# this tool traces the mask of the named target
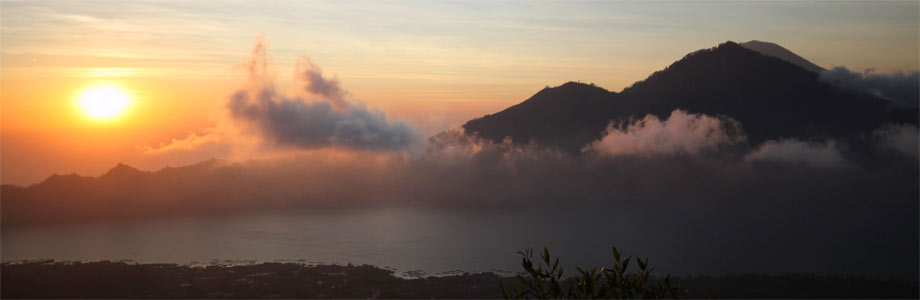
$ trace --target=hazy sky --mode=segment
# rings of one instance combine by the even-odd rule
[[[0,10],[0,95],[2,102],[0,129],[0,179],[3,183],[30,184],[56,173],[99,174],[119,161],[149,169],[201,161],[202,155],[164,159],[145,156],[143,147],[159,145],[213,127],[228,96],[246,80],[242,67],[259,35],[267,39],[274,73],[281,90],[292,90],[292,72],[296,59],[305,54],[328,75],[335,75],[350,95],[384,111],[391,120],[406,120],[423,134],[430,134],[522,101],[543,87],[573,80],[592,82],[615,92],[697,49],[709,48],[727,40],[742,42],[754,39],[778,43],[823,67],[846,66],[854,70],[873,68],[878,72],[917,71],[920,46],[920,1],[845,2],[841,1],[595,2],[551,1],[498,2],[494,1],[346,2],[281,2],[268,4],[251,1],[175,1],[1,1]],[[87,119],[73,104],[80,91],[99,84],[115,85],[133,98],[127,113],[118,120],[99,122]]]

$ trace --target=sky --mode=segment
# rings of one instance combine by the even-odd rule
[[[823,67],[843,66],[858,71],[870,69],[882,73],[917,71],[920,48],[920,1],[844,1],[588,2],[560,1],[315,2],[151,1],[0,1],[0,182],[23,185],[35,183],[55,173],[101,174],[120,161],[147,170],[194,163],[212,157],[246,159],[248,155],[219,149],[182,155],[153,155],[149,151],[223,128],[228,98],[252,81],[246,69],[255,45],[265,45],[267,73],[281,94],[298,94],[300,86],[294,72],[303,54],[308,56],[313,69],[339,84],[348,97],[380,111],[391,121],[403,121],[424,137],[462,124],[466,120],[497,111],[524,100],[542,88],[570,81],[592,82],[609,90],[618,91],[698,49],[712,47],[725,41],[757,40],[775,42]],[[83,92],[101,86],[114,87],[131,99],[123,115],[103,120],[89,117],[76,105]]]

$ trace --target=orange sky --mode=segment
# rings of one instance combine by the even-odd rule
[[[660,2],[571,3],[567,2],[497,3],[300,3],[284,2],[271,5],[227,3],[77,3],[69,1],[6,1],[0,4],[0,105],[0,182],[31,185],[54,173],[100,174],[120,161],[146,170],[191,163],[227,153],[217,152],[168,156],[146,155],[143,150],[208,130],[219,122],[227,97],[246,82],[242,66],[257,36],[264,35],[270,45],[273,73],[281,90],[293,92],[297,87],[291,78],[295,60],[305,53],[329,75],[338,78],[351,96],[385,112],[389,120],[405,120],[424,136],[459,125],[465,120],[494,112],[521,101],[543,88],[574,80],[592,82],[616,92],[681,58],[684,54],[729,40],[741,42],[754,39],[776,42],[824,67],[844,65],[854,70],[873,68],[881,72],[918,70],[919,29],[917,1],[807,3],[803,2],[718,2],[693,4]],[[101,83],[118,86],[133,98],[125,114],[108,121],[91,120],[75,104],[81,91]]]

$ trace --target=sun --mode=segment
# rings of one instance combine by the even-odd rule
[[[109,119],[114,118],[123,114],[130,102],[130,98],[124,90],[115,87],[105,86],[95,87],[84,90],[79,96],[78,105],[86,115],[94,119]]]

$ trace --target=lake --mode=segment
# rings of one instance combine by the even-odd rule
[[[312,264],[368,264],[395,269],[398,274],[448,274],[454,272],[519,272],[520,257],[515,252],[531,246],[542,248],[545,244],[574,273],[574,266],[602,265],[611,262],[610,247],[616,243],[624,253],[651,257],[652,264],[661,272],[679,275],[716,275],[728,273],[762,273],[802,272],[883,275],[892,273],[891,266],[906,267],[895,255],[890,263],[883,258],[847,260],[856,257],[883,253],[886,244],[849,249],[835,242],[809,243],[798,236],[781,237],[782,227],[753,229],[741,226],[721,226],[730,220],[718,219],[711,223],[699,222],[707,215],[691,212],[683,214],[687,219],[670,222],[648,222],[638,210],[584,209],[548,209],[457,211],[437,209],[388,208],[375,210],[351,210],[156,219],[129,222],[4,229],[2,237],[2,258],[4,262],[35,259],[52,259],[62,261],[131,260],[142,263],[158,262],[190,264],[290,261]],[[822,235],[825,241],[834,239],[826,232],[835,228],[807,227],[795,231]],[[775,251],[763,251],[767,246],[775,247]]]

